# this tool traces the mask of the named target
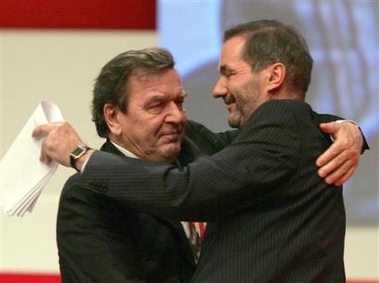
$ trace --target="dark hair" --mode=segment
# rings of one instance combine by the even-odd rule
[[[310,84],[313,61],[308,48],[306,41],[294,28],[274,20],[258,20],[234,26],[225,31],[224,36],[224,42],[233,37],[242,36],[246,38],[245,50],[243,56],[245,61],[251,65],[252,71],[259,71],[276,62],[280,62],[284,64],[287,72],[286,79],[287,87],[292,90],[299,92],[304,96]]]
[[[157,73],[165,69],[174,68],[175,63],[172,55],[168,50],[161,48],[148,48],[146,49],[126,51],[116,56],[103,67],[99,75],[95,81],[93,93],[92,108],[92,121],[95,123],[97,132],[100,137],[107,137],[109,132],[107,124],[105,120],[103,110],[105,104],[117,105],[124,114],[127,110],[128,98],[128,86],[129,78],[133,75],[141,75]]]

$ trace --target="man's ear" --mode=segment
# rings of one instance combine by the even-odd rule
[[[285,80],[286,74],[286,69],[283,63],[278,62],[273,64],[266,69],[268,73],[267,80],[268,91],[271,92],[278,90],[282,88]]]
[[[116,135],[120,135],[121,133],[121,128],[118,118],[117,112],[119,111],[118,107],[111,104],[105,104],[103,109],[104,117],[109,129],[111,134]]]

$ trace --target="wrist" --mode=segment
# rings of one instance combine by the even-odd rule
[[[86,165],[94,151],[93,149],[89,149],[84,155],[78,159],[76,164],[76,168],[78,171],[79,172],[83,172]]]
[[[76,171],[80,172],[81,169],[83,165],[89,157],[89,152],[91,149],[89,146],[85,145],[81,145],[77,147],[70,153],[70,163],[71,167],[75,169]]]

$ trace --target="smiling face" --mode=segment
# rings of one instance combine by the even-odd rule
[[[127,108],[124,114],[117,106],[107,104],[104,108],[104,112],[110,132],[109,138],[121,146],[127,149],[139,157],[157,163],[169,163],[173,161],[180,151],[181,147],[181,143],[184,136],[187,117],[183,107],[184,98],[185,94],[178,73],[173,69],[166,69],[154,74],[135,74],[130,77],[127,90],[128,93]]]
[[[245,38],[241,36],[236,36],[228,40],[224,43],[220,57],[219,64],[220,77],[213,90],[213,96],[216,98],[223,98],[229,112],[228,120],[230,127],[238,128],[244,125],[256,108],[264,102],[268,100],[268,96],[263,88],[264,77],[262,72],[252,72],[251,66],[247,62],[243,60],[243,54],[245,43]]]

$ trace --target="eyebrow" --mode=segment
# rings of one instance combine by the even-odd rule
[[[228,72],[231,72],[232,70],[231,68],[224,64],[223,65],[219,65],[219,72],[220,74],[224,74]]]
[[[149,102],[153,102],[158,101],[163,99],[167,99],[166,98],[165,94],[157,92],[157,93],[148,100]],[[183,98],[187,96],[188,94],[189,93],[185,90],[182,90],[181,97]]]

